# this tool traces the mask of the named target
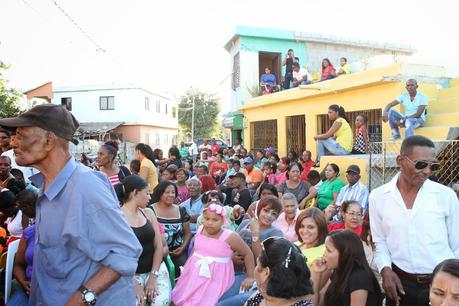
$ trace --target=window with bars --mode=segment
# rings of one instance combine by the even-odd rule
[[[367,125],[367,129],[369,136],[370,142],[382,142],[382,109],[373,109],[371,110],[366,110],[350,112],[346,112],[346,116],[352,129],[353,133],[355,132],[355,119],[359,114],[363,114],[367,116],[368,120]],[[323,134],[331,127],[332,123],[329,119],[327,114],[317,115],[317,128],[318,134]]]
[[[115,109],[115,105],[114,96],[101,96],[99,99],[100,106],[100,110],[113,110]]]
[[[240,54],[239,52],[234,56],[233,61],[232,79],[232,83],[231,85],[233,90],[235,90],[240,87]]]
[[[251,131],[250,129],[251,137],[252,150],[264,149],[268,147],[272,147],[277,148],[278,145],[277,140],[277,120],[267,120],[265,121],[261,121],[251,122]]]

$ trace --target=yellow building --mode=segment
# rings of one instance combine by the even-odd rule
[[[391,135],[388,123],[382,123],[382,111],[387,104],[397,98],[401,93],[405,92],[405,81],[410,78],[416,78],[420,85],[418,90],[429,97],[429,103],[425,127],[416,129],[415,133],[424,135],[433,140],[448,140],[457,139],[459,135],[459,88],[457,81],[444,78],[444,70],[440,67],[399,64],[389,66],[343,76],[330,80],[255,98],[248,101],[241,109],[244,115],[244,131],[245,147],[253,149],[258,149],[270,146],[277,148],[279,156],[285,156],[290,149],[300,153],[305,149],[311,150],[314,159],[316,155],[316,143],[313,137],[326,131],[330,125],[327,115],[328,105],[335,104],[343,106],[349,119],[353,130],[355,118],[359,113],[365,113],[369,119],[368,126],[371,142],[386,142]],[[353,155],[345,158],[329,157],[323,157],[326,164],[328,158],[344,167],[351,163],[359,164],[365,173],[369,166],[368,156],[357,156]],[[368,178],[363,176],[362,180],[368,182]]]

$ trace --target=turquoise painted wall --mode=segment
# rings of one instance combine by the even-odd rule
[[[261,37],[241,36],[240,39],[240,50],[244,51],[259,52],[280,52],[283,60],[286,54],[288,49],[293,49],[296,57],[300,58],[300,64],[302,67],[307,66],[308,60],[306,45],[304,42],[298,42],[293,39],[290,40],[274,38]],[[285,75],[285,66],[282,66],[282,75]]]

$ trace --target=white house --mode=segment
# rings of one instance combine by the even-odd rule
[[[117,136],[124,141],[135,143],[143,142],[149,144],[153,149],[160,148],[165,152],[173,144],[175,144],[178,131],[178,112],[176,102],[166,97],[136,86],[128,85],[107,85],[105,86],[90,86],[58,87],[53,89],[52,103],[65,105],[74,115],[80,123],[82,137],[89,137],[97,135],[102,136],[106,133]]]

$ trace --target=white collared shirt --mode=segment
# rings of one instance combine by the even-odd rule
[[[392,263],[404,271],[413,274],[424,274],[431,273],[437,264],[448,258],[459,258],[459,202],[456,195],[452,189],[429,180],[425,181],[418,193],[411,211],[407,209],[396,183],[399,177],[400,172],[388,183],[372,191],[369,197],[369,207],[372,238],[376,245],[376,264],[380,272],[386,266],[391,267]]]

